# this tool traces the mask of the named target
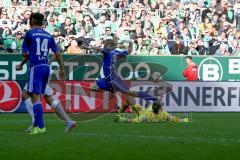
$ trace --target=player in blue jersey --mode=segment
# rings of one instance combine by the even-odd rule
[[[59,73],[60,80],[64,80],[65,74],[63,62],[62,58],[61,53],[52,35],[42,29],[44,22],[44,16],[40,13],[32,13],[30,17],[30,31],[26,32],[22,46],[22,52],[23,58],[21,64],[17,66],[17,70],[21,70],[23,65],[29,60],[29,76],[27,90],[30,95],[31,95],[31,99],[33,104],[34,120],[34,126],[30,133],[30,134],[34,134],[45,133],[46,131],[43,118],[43,109],[42,104],[40,98],[41,94],[44,94],[49,77],[50,73],[50,68],[48,58],[49,52],[50,50],[55,53],[56,59],[58,61],[60,70]]]
[[[128,95],[127,101],[126,102],[118,111],[122,113],[129,105],[132,106],[136,103],[133,97],[136,97],[144,99],[148,101],[153,101],[153,107],[159,108],[161,105],[160,100],[142,91],[133,91],[129,89],[129,88],[121,79],[117,74],[117,62],[122,58],[126,58],[128,54],[130,54],[132,50],[132,43],[129,44],[128,51],[121,51],[116,49],[117,45],[116,40],[108,39],[104,41],[104,48],[96,47],[84,47],[87,49],[92,49],[98,51],[100,51],[103,55],[103,71],[105,78],[100,79],[96,81],[96,83],[91,86],[92,89],[97,91],[99,90],[103,90],[112,92],[116,92],[117,91],[122,93]]]
[[[51,85],[47,85],[44,93],[43,97],[47,103],[55,112],[58,117],[66,122],[65,132],[69,132],[74,128],[76,127],[76,122],[71,119],[67,114],[62,107],[61,102],[53,98],[53,89],[49,86]],[[29,132],[32,130],[34,123],[34,119],[35,121],[33,110],[33,106],[30,95],[28,92],[28,84],[26,83],[24,88],[22,92],[22,99],[24,102],[27,110],[32,119],[32,122],[30,126],[24,131]],[[55,56],[54,55],[50,58],[49,63],[50,64],[55,60]],[[62,53],[62,49],[61,46],[58,45],[59,48]]]

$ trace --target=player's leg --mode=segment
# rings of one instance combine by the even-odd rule
[[[29,132],[31,130],[34,124],[34,120],[33,105],[31,100],[31,96],[28,94],[27,89],[27,84],[26,84],[22,92],[22,100],[23,100],[25,105],[28,112],[31,117],[31,125],[24,131]]]
[[[137,104],[134,105],[130,108],[132,108],[132,112],[136,114],[138,117],[140,114],[144,109],[141,105]]]
[[[127,85],[118,77],[113,78],[115,79],[112,78],[112,82],[111,82],[113,86],[114,90],[118,91],[124,94],[126,94],[132,97],[136,97],[141,98],[147,101],[153,101],[154,103],[153,107],[154,106],[156,106],[160,105],[160,100],[155,97],[154,97],[150,95],[145,92],[141,91],[131,91]]]
[[[96,83],[94,83],[90,85],[90,89],[93,91],[98,92],[102,92],[103,90],[99,88],[98,84]]]
[[[138,117],[138,112],[135,112],[135,104],[136,102],[134,97],[127,95],[127,99],[126,100],[121,107],[117,110],[120,113],[116,116],[115,121],[117,122],[121,121],[122,122],[126,121],[126,122],[131,119],[132,116],[136,117],[137,115]],[[132,108],[134,114],[133,115],[129,114],[126,117],[126,114],[121,114],[124,113],[127,108],[131,107],[131,110]]]
[[[100,92],[104,91],[108,91],[113,93],[114,91],[111,83],[107,82],[104,78],[102,79],[100,79],[95,82],[96,83],[91,84],[90,88],[91,88],[92,91],[98,91],[96,92],[102,91]]]
[[[114,90],[121,92],[121,93],[129,95],[129,96],[141,98],[146,100],[150,100],[154,101],[158,98],[156,98],[150,95],[145,92],[141,91],[131,91],[127,85],[118,77],[116,77],[116,78],[112,80],[112,83]]]
[[[32,134],[45,133],[46,131],[45,124],[44,126],[43,113],[43,109],[42,104],[40,98],[40,94],[32,93],[31,95],[31,99],[33,104],[34,120],[34,126],[30,132],[30,134]]]
[[[113,76],[112,75],[111,80],[112,78],[111,85],[113,89],[113,92],[117,93],[118,92],[122,93],[126,95],[127,95],[127,99],[126,100],[123,104],[118,110],[119,113],[124,113],[127,108],[134,105],[135,104],[135,100],[133,96],[126,94],[129,89],[129,88],[126,84],[122,82],[120,78],[117,76]]]
[[[164,112],[162,113],[166,115],[164,116],[166,116],[168,121],[177,123],[186,122],[184,123],[190,122],[189,118],[180,118],[172,115],[166,112]]]
[[[130,107],[134,106],[136,102],[134,97],[127,95],[127,99],[126,100],[123,104],[118,110],[119,113],[124,113],[127,108]]]
[[[116,91],[118,91],[122,93],[126,93],[126,90],[127,92],[129,88],[124,84],[122,84],[123,82],[118,80],[119,81],[114,80],[116,81],[109,82],[104,79],[99,79],[96,83],[92,84],[90,88],[95,91],[108,91],[112,93],[116,94]],[[127,95],[127,99],[124,103],[118,110],[119,113],[123,113],[129,106],[131,106],[135,105],[135,98],[133,96],[129,95]],[[118,96],[117,99],[118,101]]]
[[[108,82],[107,80],[103,78],[104,79],[100,79],[95,82],[95,83],[90,86],[91,90],[96,91],[108,91],[112,93],[112,95],[117,94],[116,93],[115,90],[113,88],[112,83]],[[119,113],[123,113],[127,108],[129,105],[130,104],[127,104],[132,102],[129,100],[128,101],[129,97],[126,102],[125,101],[122,107],[118,108],[117,109]],[[119,121],[120,118],[121,120],[121,115],[117,115],[117,116],[115,120],[115,121]],[[116,95],[117,101],[120,101],[119,100],[117,96],[118,95]],[[116,105],[120,105],[119,104],[118,102],[117,103]]]
[[[27,92],[31,95],[31,101],[33,105],[34,121],[33,126],[34,126],[30,132],[30,134],[38,134],[39,124],[39,112],[41,112],[41,109],[37,109],[39,108],[40,98],[40,84],[37,82],[41,82],[37,75],[39,73],[35,72],[35,67],[31,67],[29,71],[29,76],[27,88]],[[33,94],[34,93],[36,94]]]
[[[156,110],[157,110],[162,107],[162,103],[161,103],[160,99],[157,98],[152,96],[145,92],[141,91],[133,91],[130,90],[126,91],[126,94],[130,95],[134,97],[137,97],[143,99],[148,103],[150,102],[148,101],[153,101],[152,109],[155,111]]]
[[[72,121],[71,119],[65,112],[61,105],[61,102],[58,101],[53,99],[52,94],[53,96],[53,91],[51,87],[47,84],[46,88],[44,92],[44,98],[49,106],[52,108],[53,108],[60,118],[66,122],[68,122]]]
[[[161,104],[160,99],[157,98],[152,96],[149,94],[145,92],[141,91],[133,91],[130,90],[126,91],[126,94],[131,95],[131,96],[140,98],[146,100],[147,102],[149,101],[153,101],[153,107],[161,107]]]
[[[39,127],[40,129],[44,128],[43,115],[43,109],[42,104],[40,98],[40,94],[33,93],[31,97],[32,103],[33,103],[34,119],[35,117],[34,127]]]
[[[115,94],[118,92],[115,92],[116,90],[115,91],[111,83],[108,82],[104,79],[100,79],[95,83],[91,85],[91,89],[94,91],[108,91],[113,95],[115,95],[117,100],[116,109],[119,113],[123,113],[129,106],[129,105],[134,103],[135,101],[131,99],[134,97],[128,96],[127,97],[127,101],[124,102],[123,105],[119,103],[120,101],[119,96]]]
[[[44,94],[45,89],[48,82],[48,78],[50,73],[50,69],[49,66],[38,66],[36,67],[32,67],[30,70],[30,72],[28,90],[31,94],[31,98],[33,105],[33,109],[35,121],[34,122],[34,127],[31,133],[30,131],[30,135],[31,134],[45,133],[46,131],[45,124],[44,126],[43,111],[43,107],[41,101],[41,94]],[[39,132],[34,132],[37,130]]]
[[[63,120],[67,123],[67,125],[65,129],[65,132],[70,132],[75,126],[76,128],[76,122],[71,119],[66,113],[62,107],[60,102],[57,101],[52,98],[51,94],[47,95],[44,96],[44,97],[47,103],[54,109],[56,114]],[[46,90],[47,92],[49,85],[46,89],[45,93],[46,95]]]

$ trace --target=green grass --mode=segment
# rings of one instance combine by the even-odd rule
[[[45,119],[48,133],[43,135],[29,135],[21,131],[28,126],[30,119],[27,114],[0,114],[0,160],[29,160],[95,160],[166,160],[170,159],[179,160],[209,160],[213,159],[220,160],[240,160],[240,113],[193,113],[194,122],[186,124],[162,123],[157,124],[151,123],[132,124],[128,123],[117,123],[113,122],[113,114],[109,114],[103,118],[88,122],[79,122],[77,128],[71,133],[67,134],[63,133],[64,123],[58,120],[51,114],[45,115]]]

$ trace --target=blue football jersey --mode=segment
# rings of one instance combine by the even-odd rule
[[[103,71],[104,75],[106,78],[112,76],[116,76],[117,72],[116,74],[116,62],[117,62],[119,58],[124,57],[126,57],[128,55],[128,51],[123,51],[117,50],[103,49],[105,48],[101,49],[101,51],[103,54]]]
[[[48,57],[50,49],[53,51],[51,52],[57,53],[59,49],[52,35],[40,28],[34,28],[26,32],[23,43],[22,48],[22,53],[27,53],[29,56],[29,63],[30,67],[33,66],[44,64],[48,64]]]

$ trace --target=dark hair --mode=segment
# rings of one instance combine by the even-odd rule
[[[163,108],[162,107],[162,105],[156,102],[154,102],[152,106],[152,109],[155,114],[158,114],[159,113],[159,109]]]
[[[63,12],[67,12],[67,10],[68,9],[64,8],[60,11]]]
[[[174,38],[180,40],[181,40],[181,36],[179,35],[178,35]]]
[[[219,18],[219,16],[218,12],[214,12],[213,16],[217,15]]]
[[[68,16],[64,19],[69,19],[71,22],[71,17]]]
[[[200,13],[201,12],[200,9],[196,9],[195,12],[199,12]]]
[[[8,29],[9,33],[8,35],[12,35],[12,30],[8,27],[4,28],[7,29]]]
[[[106,18],[107,14],[106,13],[102,13],[101,16],[105,16]]]
[[[44,15],[38,12],[34,13],[33,12],[30,16],[30,25],[35,25],[42,26],[44,23]]]
[[[186,56],[185,59],[190,58],[188,59],[192,60],[192,57],[190,56]]]

